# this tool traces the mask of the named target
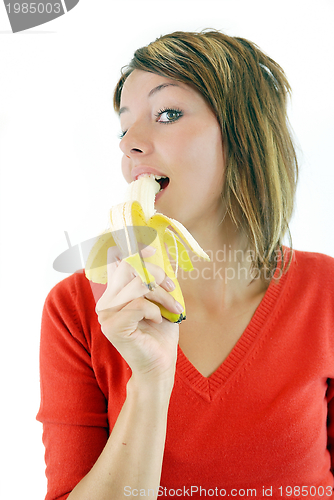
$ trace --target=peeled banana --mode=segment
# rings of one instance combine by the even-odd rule
[[[171,293],[176,300],[183,305],[184,311],[180,314],[172,313],[159,304],[162,316],[172,322],[179,323],[186,317],[184,298],[177,277],[177,272],[179,267],[186,271],[191,271],[193,267],[188,253],[181,239],[185,242],[192,251],[205,260],[211,260],[184,226],[179,222],[156,212],[154,206],[155,196],[161,188],[154,175],[144,174],[128,186],[125,203],[114,206],[110,212],[110,229],[101,234],[91,250],[86,263],[85,272],[88,279],[96,283],[107,283],[107,252],[109,247],[117,245],[126,261],[131,265],[149,289],[153,289],[155,285],[155,280],[146,267],[146,263],[150,262],[164,269],[165,273],[175,283],[175,288]],[[139,248],[148,245],[155,248],[155,253],[150,257],[143,259]],[[171,263],[171,258],[174,262],[174,269]]]

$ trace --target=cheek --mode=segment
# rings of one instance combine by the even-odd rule
[[[207,139],[200,134],[193,130],[190,130],[185,133],[175,134],[172,140],[166,143],[165,153],[167,158],[169,157],[175,165],[182,165],[184,173],[190,170],[195,170],[197,165],[202,162],[203,157],[206,157],[209,149]]]
[[[205,133],[200,136],[194,149],[195,152],[194,161],[197,168],[196,176],[203,190],[207,195],[211,195],[215,198],[220,195],[223,189],[225,174],[225,165],[223,144],[220,130],[216,127],[208,128]]]
[[[192,163],[194,169],[196,169],[198,174],[217,175],[219,181],[222,176],[225,169],[224,153],[223,144],[220,128],[217,128],[215,123],[212,127],[208,126],[202,129],[195,134],[190,134],[187,141],[182,141],[183,152],[185,149],[185,143],[187,152],[186,156]]]

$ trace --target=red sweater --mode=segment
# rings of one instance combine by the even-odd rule
[[[224,363],[208,379],[202,376],[179,349],[174,387],[170,403],[166,443],[159,494],[161,498],[219,498],[230,496],[237,498],[270,496],[274,498],[331,498],[333,486],[334,446],[334,259],[324,255],[296,251],[294,260],[288,272],[277,284],[272,281],[250,323]],[[41,349],[41,405],[37,419],[43,423],[43,438],[46,449],[48,487],[47,500],[66,499],[69,493],[90,469],[102,451],[125,399],[126,385],[131,373],[127,364],[101,332],[94,309],[96,300],[103,292],[105,286],[93,285],[94,298],[90,284],[81,270],[55,286],[47,297],[42,318]],[[124,499],[132,493],[141,498],[152,498],[152,491],[131,491],[130,485],[125,485]]]

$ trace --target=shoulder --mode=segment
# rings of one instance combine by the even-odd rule
[[[83,269],[81,269],[56,284],[50,291],[47,297],[46,301],[56,301],[60,303],[71,301],[72,302],[93,301],[99,298],[103,293],[105,291],[106,285],[101,285],[90,282],[86,277]]]
[[[50,291],[47,296],[44,305],[41,326],[41,343],[49,349],[51,345],[58,352],[62,349],[69,350],[77,352],[78,346],[82,346],[90,353],[93,340],[100,337],[100,328],[95,310],[96,302],[105,289],[105,285],[97,285],[90,282],[85,275],[84,270],[80,270],[57,283]]]
[[[307,276],[319,279],[324,279],[333,283],[334,285],[334,258],[325,254],[313,252],[294,250],[293,255],[293,266],[297,272],[306,273]]]
[[[319,300],[329,301],[334,305],[334,258],[325,254],[313,252],[294,250],[291,266],[288,272],[294,291],[298,291],[301,297],[313,296]]]
[[[95,309],[96,303],[105,290],[106,286],[93,283],[86,278],[84,270],[80,270],[67,277],[59,282],[51,289],[46,298],[44,306],[44,315],[66,319],[65,318],[70,316],[75,321],[81,321],[85,318],[91,320],[95,315]]]

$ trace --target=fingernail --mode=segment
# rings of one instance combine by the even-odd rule
[[[182,313],[184,311],[184,307],[178,302],[175,302],[175,307],[178,313]]]
[[[165,284],[167,289],[171,291],[173,291],[175,289],[175,285],[173,281],[168,277],[165,280]]]

